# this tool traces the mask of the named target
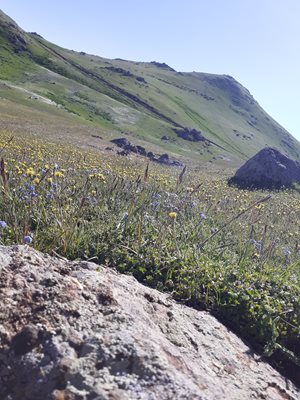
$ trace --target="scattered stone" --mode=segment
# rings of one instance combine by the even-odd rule
[[[169,162],[169,157],[167,153],[160,155],[158,159],[158,162],[162,164],[168,164]]]
[[[131,152],[144,156],[148,155],[147,154],[146,150],[143,146],[135,145],[131,144],[129,140],[125,138],[117,138],[119,139],[114,139],[110,141],[115,144],[119,147],[120,147],[124,150],[129,154]]]
[[[116,73],[120,74],[121,76],[128,77],[135,77],[135,75],[134,75],[129,71],[119,67],[109,66],[107,67],[105,67],[105,69],[110,71]]]
[[[147,153],[147,157],[151,160],[149,161],[154,161],[155,157],[155,154],[154,153],[150,151],[150,152]]]
[[[157,162],[157,163],[172,166],[183,166],[183,164],[179,161],[170,159],[168,154],[167,153],[160,155],[156,155],[152,152],[147,152],[145,148],[143,146],[131,144],[129,140],[126,138],[117,138],[110,141],[123,149],[122,150],[117,152],[118,155],[126,156],[132,153],[138,154],[144,157],[148,157],[150,161]]]
[[[249,347],[207,312],[195,310],[171,300],[169,295],[141,285],[131,276],[119,274],[112,269],[87,262],[70,262],[44,255],[27,246],[0,247],[0,400],[115,400],[190,400],[240,399],[293,400],[299,399],[300,391],[293,383],[283,377],[267,363],[260,361]],[[24,290],[14,286],[15,279],[27,282]]]
[[[144,78],[140,76],[136,76],[136,80],[139,82],[145,83],[146,85],[147,82]]]
[[[173,128],[173,130],[177,135],[179,137],[185,140],[195,142],[203,142],[206,146],[209,145],[213,145],[224,150],[226,150],[226,149],[214,142],[208,139],[203,136],[202,132],[195,129],[187,128]]]
[[[125,150],[120,150],[122,151],[118,151],[117,154],[121,156],[127,156],[131,153],[129,151]]]
[[[111,65],[107,67],[104,67],[105,69],[114,73],[116,73],[124,77],[134,78],[135,79],[139,82],[147,84],[146,80],[143,77],[135,75],[128,70],[126,70],[120,67],[115,67]]]
[[[300,164],[284,155],[277,150],[269,147],[267,147],[260,151],[250,159],[241,167],[237,171],[233,177],[229,179],[229,183],[237,186],[241,188],[266,189],[279,189],[283,187],[290,187],[295,183],[300,183]]]
[[[181,129],[173,128],[174,132],[176,133],[178,137],[182,138],[182,139],[194,142],[206,141],[206,139],[203,135],[201,131],[197,131],[196,129],[192,129],[188,128]]]

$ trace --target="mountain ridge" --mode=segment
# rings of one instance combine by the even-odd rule
[[[184,158],[203,161],[229,160],[239,164],[264,147],[274,147],[296,160],[300,160],[300,143],[264,111],[248,90],[231,76],[196,72],[178,72],[163,62],[141,62],[118,59],[112,60],[85,53],[65,49],[49,42],[37,33],[26,33],[12,19],[0,12],[0,97],[0,112],[3,99],[14,102],[14,110],[9,111],[7,118],[12,117],[28,107],[32,110],[37,109],[50,120],[54,110],[49,110],[49,104],[56,105],[60,110],[54,114],[73,124],[80,122],[83,126],[98,128],[105,142],[117,137],[128,135],[132,140],[143,143],[151,150],[161,149]],[[204,140],[199,140],[176,133],[178,129],[185,130],[196,130]],[[86,134],[76,132],[73,140],[88,142],[91,138]],[[34,93],[35,101],[27,97],[18,88]],[[40,97],[49,99],[48,105],[38,103]],[[51,127],[49,122],[49,136],[51,136]],[[9,91],[5,85],[11,86]]]

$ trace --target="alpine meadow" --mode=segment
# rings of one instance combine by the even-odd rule
[[[106,58],[66,49],[49,42],[37,33],[27,33],[0,10],[0,244],[4,246],[23,245],[63,260],[92,262],[115,270],[120,274],[131,275],[145,286],[165,293],[179,304],[210,313],[248,344],[259,356],[299,388],[300,381],[300,181],[278,187],[242,187],[227,183],[239,167],[261,150],[267,147],[278,151],[300,168],[300,143],[286,130],[264,111],[248,90],[231,76],[196,72],[180,72],[160,60],[141,62]],[[94,397],[48,397],[52,399],[94,399]],[[22,397],[9,397],[8,392],[1,395],[4,400],[14,400]],[[159,397],[127,397],[132,398],[155,399]],[[174,399],[186,398],[175,394]],[[2,332],[0,327],[0,349]]]

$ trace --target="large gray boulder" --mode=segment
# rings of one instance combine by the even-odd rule
[[[284,399],[295,400],[300,398],[300,390],[252,352],[240,339],[209,314],[178,304],[167,295],[141,285],[132,277],[118,274],[114,270],[86,262],[69,262],[44,255],[26,246],[6,247],[0,246],[0,400],[123,400],[227,400],[256,399],[275,400]]]
[[[293,183],[300,183],[300,164],[284,155],[274,148],[267,148],[269,147],[263,149],[246,162],[243,166],[239,168],[234,176],[229,180],[229,184],[233,184],[241,188],[273,189],[279,189],[283,187],[291,187]]]

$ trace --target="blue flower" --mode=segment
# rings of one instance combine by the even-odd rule
[[[126,212],[123,214],[122,221],[127,221],[129,215],[128,212]]]
[[[200,214],[199,214],[201,219],[203,220],[207,218],[206,217],[204,213],[200,212]]]
[[[29,192],[34,192],[35,188],[35,186],[31,184],[27,183],[25,185]]]
[[[0,223],[0,227],[1,229],[5,229],[7,227],[7,223],[6,222],[1,220]]]
[[[87,201],[91,204],[93,205],[98,204],[98,201],[95,196],[87,196]]]
[[[251,239],[250,238],[249,243],[253,244],[257,251],[261,252],[262,248],[262,243],[261,241],[257,241],[253,239]]]
[[[46,195],[46,199],[49,200],[53,199],[54,195],[53,197],[53,193],[49,192],[47,192]]]
[[[31,244],[33,240],[31,236],[27,235],[25,237],[24,235],[23,241],[24,239],[24,243],[29,244]]]
[[[156,199],[160,199],[161,197],[161,195],[157,193],[155,195],[154,193],[152,197]]]
[[[151,205],[153,210],[157,210],[158,206],[159,208],[160,202],[156,201],[154,201],[154,203],[153,201]]]

